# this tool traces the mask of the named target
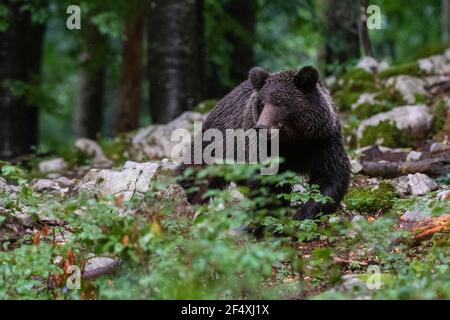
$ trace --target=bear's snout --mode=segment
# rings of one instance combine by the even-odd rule
[[[271,129],[275,127],[277,123],[277,117],[278,115],[277,108],[270,103],[266,103],[264,106],[262,111],[259,117],[255,127],[257,129]]]

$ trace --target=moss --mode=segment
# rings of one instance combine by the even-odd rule
[[[407,75],[420,76],[423,74],[418,65],[417,62],[413,61],[415,62],[411,62],[398,65],[389,67],[389,68],[379,73],[379,75],[380,79],[384,79],[395,76],[402,75]]]
[[[362,213],[375,213],[380,211],[385,212],[391,209],[394,203],[393,200],[398,197],[394,186],[390,184],[385,182],[381,182],[378,187],[379,188],[374,189],[367,187],[361,187],[352,189],[348,192],[343,201],[346,206],[349,210],[356,211]]]
[[[360,105],[352,111],[358,118],[359,119],[365,119],[370,117],[381,112],[389,111],[390,110],[394,107],[393,104],[387,101],[381,101],[374,104],[365,103]]]
[[[430,43],[423,46],[419,49],[416,52],[415,57],[414,55],[414,60],[418,60],[424,58],[426,58],[433,55],[442,54],[446,49],[450,48],[450,45],[447,43],[437,42],[439,43]]]
[[[340,110],[345,111],[351,109],[351,105],[356,102],[362,93],[378,92],[374,75],[362,69],[354,69],[343,75],[340,81],[341,85],[340,84],[341,89],[335,92],[334,96],[337,104]]]
[[[370,126],[366,127],[360,140],[359,141],[360,146],[364,146],[371,145],[375,144],[379,139],[383,139],[383,145],[389,147],[396,147],[400,146],[409,145],[401,131],[393,125],[390,121],[386,120],[381,122],[375,126]]]
[[[360,95],[360,93],[356,92],[351,92],[348,90],[343,90],[341,91],[336,93],[335,96],[335,100],[339,110],[343,111],[347,111],[351,109],[351,105],[357,101]]]
[[[201,102],[194,107],[193,111],[201,113],[206,113],[210,111],[214,108],[218,101],[217,99],[210,99]]]
[[[432,134],[436,134],[441,131],[444,127],[446,122],[447,117],[448,109],[447,103],[442,99],[438,99],[433,105],[431,109],[431,111],[434,117],[433,116],[432,130]]]
[[[125,152],[127,145],[127,140],[124,135],[119,135],[113,139],[104,139],[100,141],[100,144],[101,148],[106,156],[107,157],[111,159],[116,163],[119,163],[124,162],[125,158]]]
[[[375,79],[373,74],[366,71],[366,70],[358,68],[355,68],[346,73],[342,78],[344,82],[355,81],[362,81],[373,82]]]

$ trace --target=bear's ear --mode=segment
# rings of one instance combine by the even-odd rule
[[[315,87],[315,86],[319,80],[319,73],[317,69],[311,66],[306,66],[302,68],[301,68],[294,77],[294,82],[297,87],[302,90],[309,90]]]
[[[249,80],[253,87],[257,90],[259,90],[264,86],[265,82],[269,75],[270,74],[263,69],[259,67],[253,67],[249,72]]]

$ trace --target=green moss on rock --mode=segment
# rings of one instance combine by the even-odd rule
[[[358,118],[359,119],[365,119],[370,117],[381,112],[389,111],[389,110],[393,109],[394,105],[388,101],[380,101],[374,104],[366,103],[360,105],[353,110],[353,112]]]
[[[447,103],[442,99],[438,99],[433,105],[431,109],[431,111],[434,117],[433,116],[432,129],[432,133],[435,134],[439,132],[444,128],[446,121],[447,117],[448,109]]]
[[[379,140],[383,139],[383,146],[392,147],[398,147],[411,146],[413,143],[413,138],[406,133],[400,130],[392,123],[388,120],[380,122],[377,126],[369,126],[365,128],[361,138],[360,137],[359,144],[362,146],[366,146],[375,144]]]
[[[379,73],[380,80],[381,79],[386,79],[394,76],[403,75],[421,76],[422,72],[419,67],[416,61],[412,62],[411,62],[393,66]]]
[[[356,211],[362,213],[375,213],[379,211],[385,212],[391,209],[394,203],[393,200],[398,197],[394,186],[390,184],[385,182],[381,182],[378,187],[379,188],[374,189],[367,187],[361,187],[352,189],[348,192],[343,201],[347,208],[352,211]]]

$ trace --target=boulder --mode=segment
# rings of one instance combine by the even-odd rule
[[[142,194],[150,190],[150,182],[160,168],[163,172],[163,169],[169,170],[171,168],[160,163],[156,162],[136,163],[138,162],[127,161],[120,172],[119,171],[108,169],[91,169],[80,182],[79,189],[92,193],[98,194],[102,196],[113,195],[123,197],[123,201],[128,201],[136,194]]]
[[[350,161],[351,165],[351,172],[354,174],[356,174],[362,171],[363,169],[363,167],[359,160],[353,159]]]
[[[107,158],[103,151],[96,141],[89,139],[81,138],[75,141],[74,148],[91,160],[93,167],[98,168],[108,168],[113,165],[113,161]]]
[[[61,172],[67,169],[67,164],[63,158],[54,158],[56,159],[45,160],[39,163],[38,166],[39,171],[43,173],[50,173]]]
[[[420,173],[415,173],[417,174],[409,174],[408,177],[409,182],[408,182],[411,192],[412,195],[419,196],[424,195],[430,192],[438,189],[438,184],[431,179],[431,178],[424,174]]]
[[[406,158],[406,161],[416,161],[420,160],[422,156],[422,152],[414,151],[410,151],[412,152],[409,152]]]
[[[58,193],[62,195],[66,194],[70,189],[71,187],[75,186],[75,182],[65,177],[62,176],[55,179],[35,179],[31,181],[31,186],[35,191],[40,192],[45,192],[45,191],[53,193]]]
[[[358,108],[358,107],[362,105],[367,104],[373,105],[377,103],[376,97],[377,95],[377,93],[364,93],[362,94],[361,94],[356,102],[351,105],[351,109],[354,110]]]
[[[116,258],[104,257],[95,257],[88,259],[85,265],[82,275],[83,279],[93,279],[106,274],[110,274],[114,272],[118,268],[120,264],[120,259]]]
[[[177,118],[165,125],[153,125],[140,129],[131,138],[130,148],[129,151],[131,158],[137,161],[142,161],[145,159],[157,159],[170,158],[172,149],[178,142],[171,141],[172,132],[176,129],[184,129],[191,130],[195,121],[205,121],[207,115],[195,112],[187,111],[182,114]]]
[[[380,62],[374,58],[372,57],[366,56],[359,60],[356,66],[356,68],[362,69],[370,73],[379,72],[385,70],[390,67],[389,66],[386,62]]]
[[[418,60],[418,65],[420,70],[425,73],[428,74],[435,74],[439,75],[442,74],[449,74],[450,72],[450,59],[447,57],[445,53],[442,55],[435,55],[425,58]]]
[[[389,86],[393,86],[395,90],[399,92],[402,96],[405,102],[409,104],[413,104],[416,103],[416,96],[418,95],[427,96],[428,94],[425,88],[426,82],[419,78],[407,75],[400,75],[387,79],[386,84]]]
[[[432,128],[433,117],[426,105],[409,105],[395,108],[389,111],[380,113],[362,121],[358,127],[356,134],[360,143],[366,133],[366,130],[371,127],[374,129],[382,125],[386,126],[386,123],[392,125],[395,132],[386,130],[386,128],[382,128],[379,133],[375,131],[376,137],[383,138],[385,135],[390,134],[389,138],[392,140],[390,144],[397,142],[398,138],[396,135],[401,135],[410,138],[404,140],[413,140],[415,141],[426,138]],[[361,145],[367,145],[377,143],[374,141],[366,141]],[[380,145],[387,141],[380,141]],[[367,136],[364,140],[368,140]],[[371,135],[373,136],[373,131]]]

